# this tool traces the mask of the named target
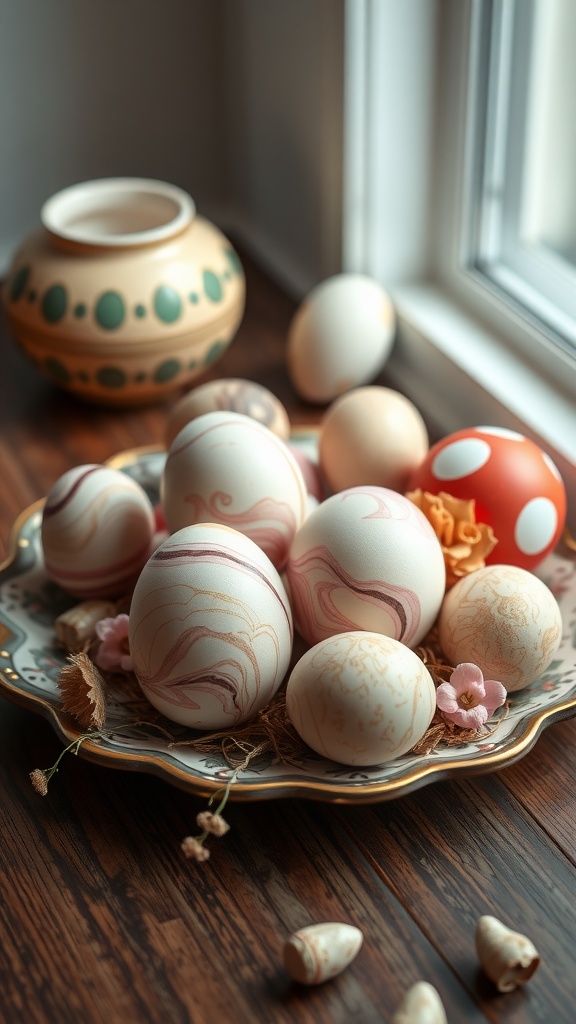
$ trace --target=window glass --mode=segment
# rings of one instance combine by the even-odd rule
[[[511,301],[525,307],[557,344],[576,355],[576,134],[573,100],[576,88],[576,65],[573,54],[576,37],[576,3],[572,0],[496,0],[481,6],[476,43],[484,55],[477,65],[478,80],[475,91],[476,143],[475,162],[482,169],[476,180],[476,198],[469,240],[468,265],[481,273]]]

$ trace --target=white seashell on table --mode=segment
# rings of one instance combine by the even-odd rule
[[[437,991],[429,982],[419,981],[412,986],[406,993],[392,1020],[391,1024],[448,1024],[443,1004]]]
[[[285,968],[294,981],[308,985],[316,985],[331,979],[343,971],[354,959],[360,950],[363,940],[362,932],[355,926],[339,922],[322,922],[299,930],[291,935],[284,944],[283,958]]]
[[[519,933],[513,931],[493,916],[483,915],[477,922],[475,938],[477,952],[482,968],[500,992],[510,992],[528,981],[533,975],[540,963],[540,956],[530,939]]]

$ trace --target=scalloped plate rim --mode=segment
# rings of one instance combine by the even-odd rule
[[[456,761],[448,755],[430,762],[422,755],[422,763],[394,779],[379,779],[365,783],[351,781],[326,783],[293,769],[282,778],[249,780],[238,778],[232,787],[229,798],[238,801],[250,801],[277,798],[300,798],[341,804],[382,802],[405,795],[431,783],[449,778],[485,774],[513,764],[533,748],[544,729],[554,723],[576,715],[576,683],[571,697],[520,718],[517,725],[520,735],[512,735],[511,742],[499,750],[477,754]],[[83,759],[108,767],[151,774],[198,796],[206,797],[223,788],[223,768],[217,778],[206,778],[189,767],[174,762],[169,753],[145,752],[137,748],[112,750],[87,736],[77,752]],[[83,735],[71,717],[40,693],[33,694],[19,686],[0,669],[0,694],[19,706],[32,711],[48,720],[60,739],[68,745]],[[7,558],[0,566],[0,583],[17,560],[21,534],[28,521],[42,509],[45,499],[39,499],[22,511],[15,521],[9,534]],[[147,445],[124,450],[105,460],[105,464],[121,469],[148,456],[161,455],[165,449],[160,445]],[[317,435],[317,427],[293,426],[291,437]],[[362,769],[334,764],[335,769],[343,768],[351,773],[362,774]]]

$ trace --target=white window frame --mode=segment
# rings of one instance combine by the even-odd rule
[[[390,380],[413,399],[438,435],[479,423],[507,426],[534,438],[555,460],[568,486],[571,533],[576,534],[576,363],[556,347],[521,308],[503,302],[497,288],[490,289],[461,259],[461,245],[469,226],[461,220],[474,184],[470,155],[474,141],[468,81],[474,80],[474,54],[466,46],[481,0],[346,0],[345,105],[345,159],[343,218],[343,268],[373,275],[390,289],[398,314],[398,338],[387,368]]]

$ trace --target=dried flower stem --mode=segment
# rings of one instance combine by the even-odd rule
[[[35,769],[29,774],[34,789],[41,795],[46,795],[48,791],[48,784],[59,768],[61,762],[66,754],[78,755],[81,745],[87,740],[94,740],[103,739],[122,731],[121,725],[105,729],[91,730],[83,733],[68,744],[60,753],[54,764],[48,769]],[[131,724],[129,728],[143,727],[156,729],[165,737],[170,739],[172,735],[158,724],[151,721],[138,720]]]
[[[48,769],[35,769],[30,774],[30,779],[35,790],[42,795],[46,795],[48,790],[48,784],[54,774],[58,771],[61,761],[67,753],[78,754],[81,745],[85,739],[99,736],[101,734],[92,732],[83,734],[78,737],[62,750],[54,764]]]
[[[209,858],[209,852],[204,845],[209,835],[219,836],[224,835],[230,828],[221,816],[230,795],[231,789],[241,771],[246,770],[252,760],[269,747],[265,740],[257,746],[249,748],[243,760],[232,770],[225,787],[216,791],[209,799],[207,805],[208,811],[202,812],[197,816],[197,822],[201,828],[201,823],[206,823],[207,827],[197,836],[188,836],[182,842],[181,847],[185,856],[200,862]],[[219,798],[219,804],[211,814],[209,810]],[[242,748],[242,744],[237,743],[238,747]]]

